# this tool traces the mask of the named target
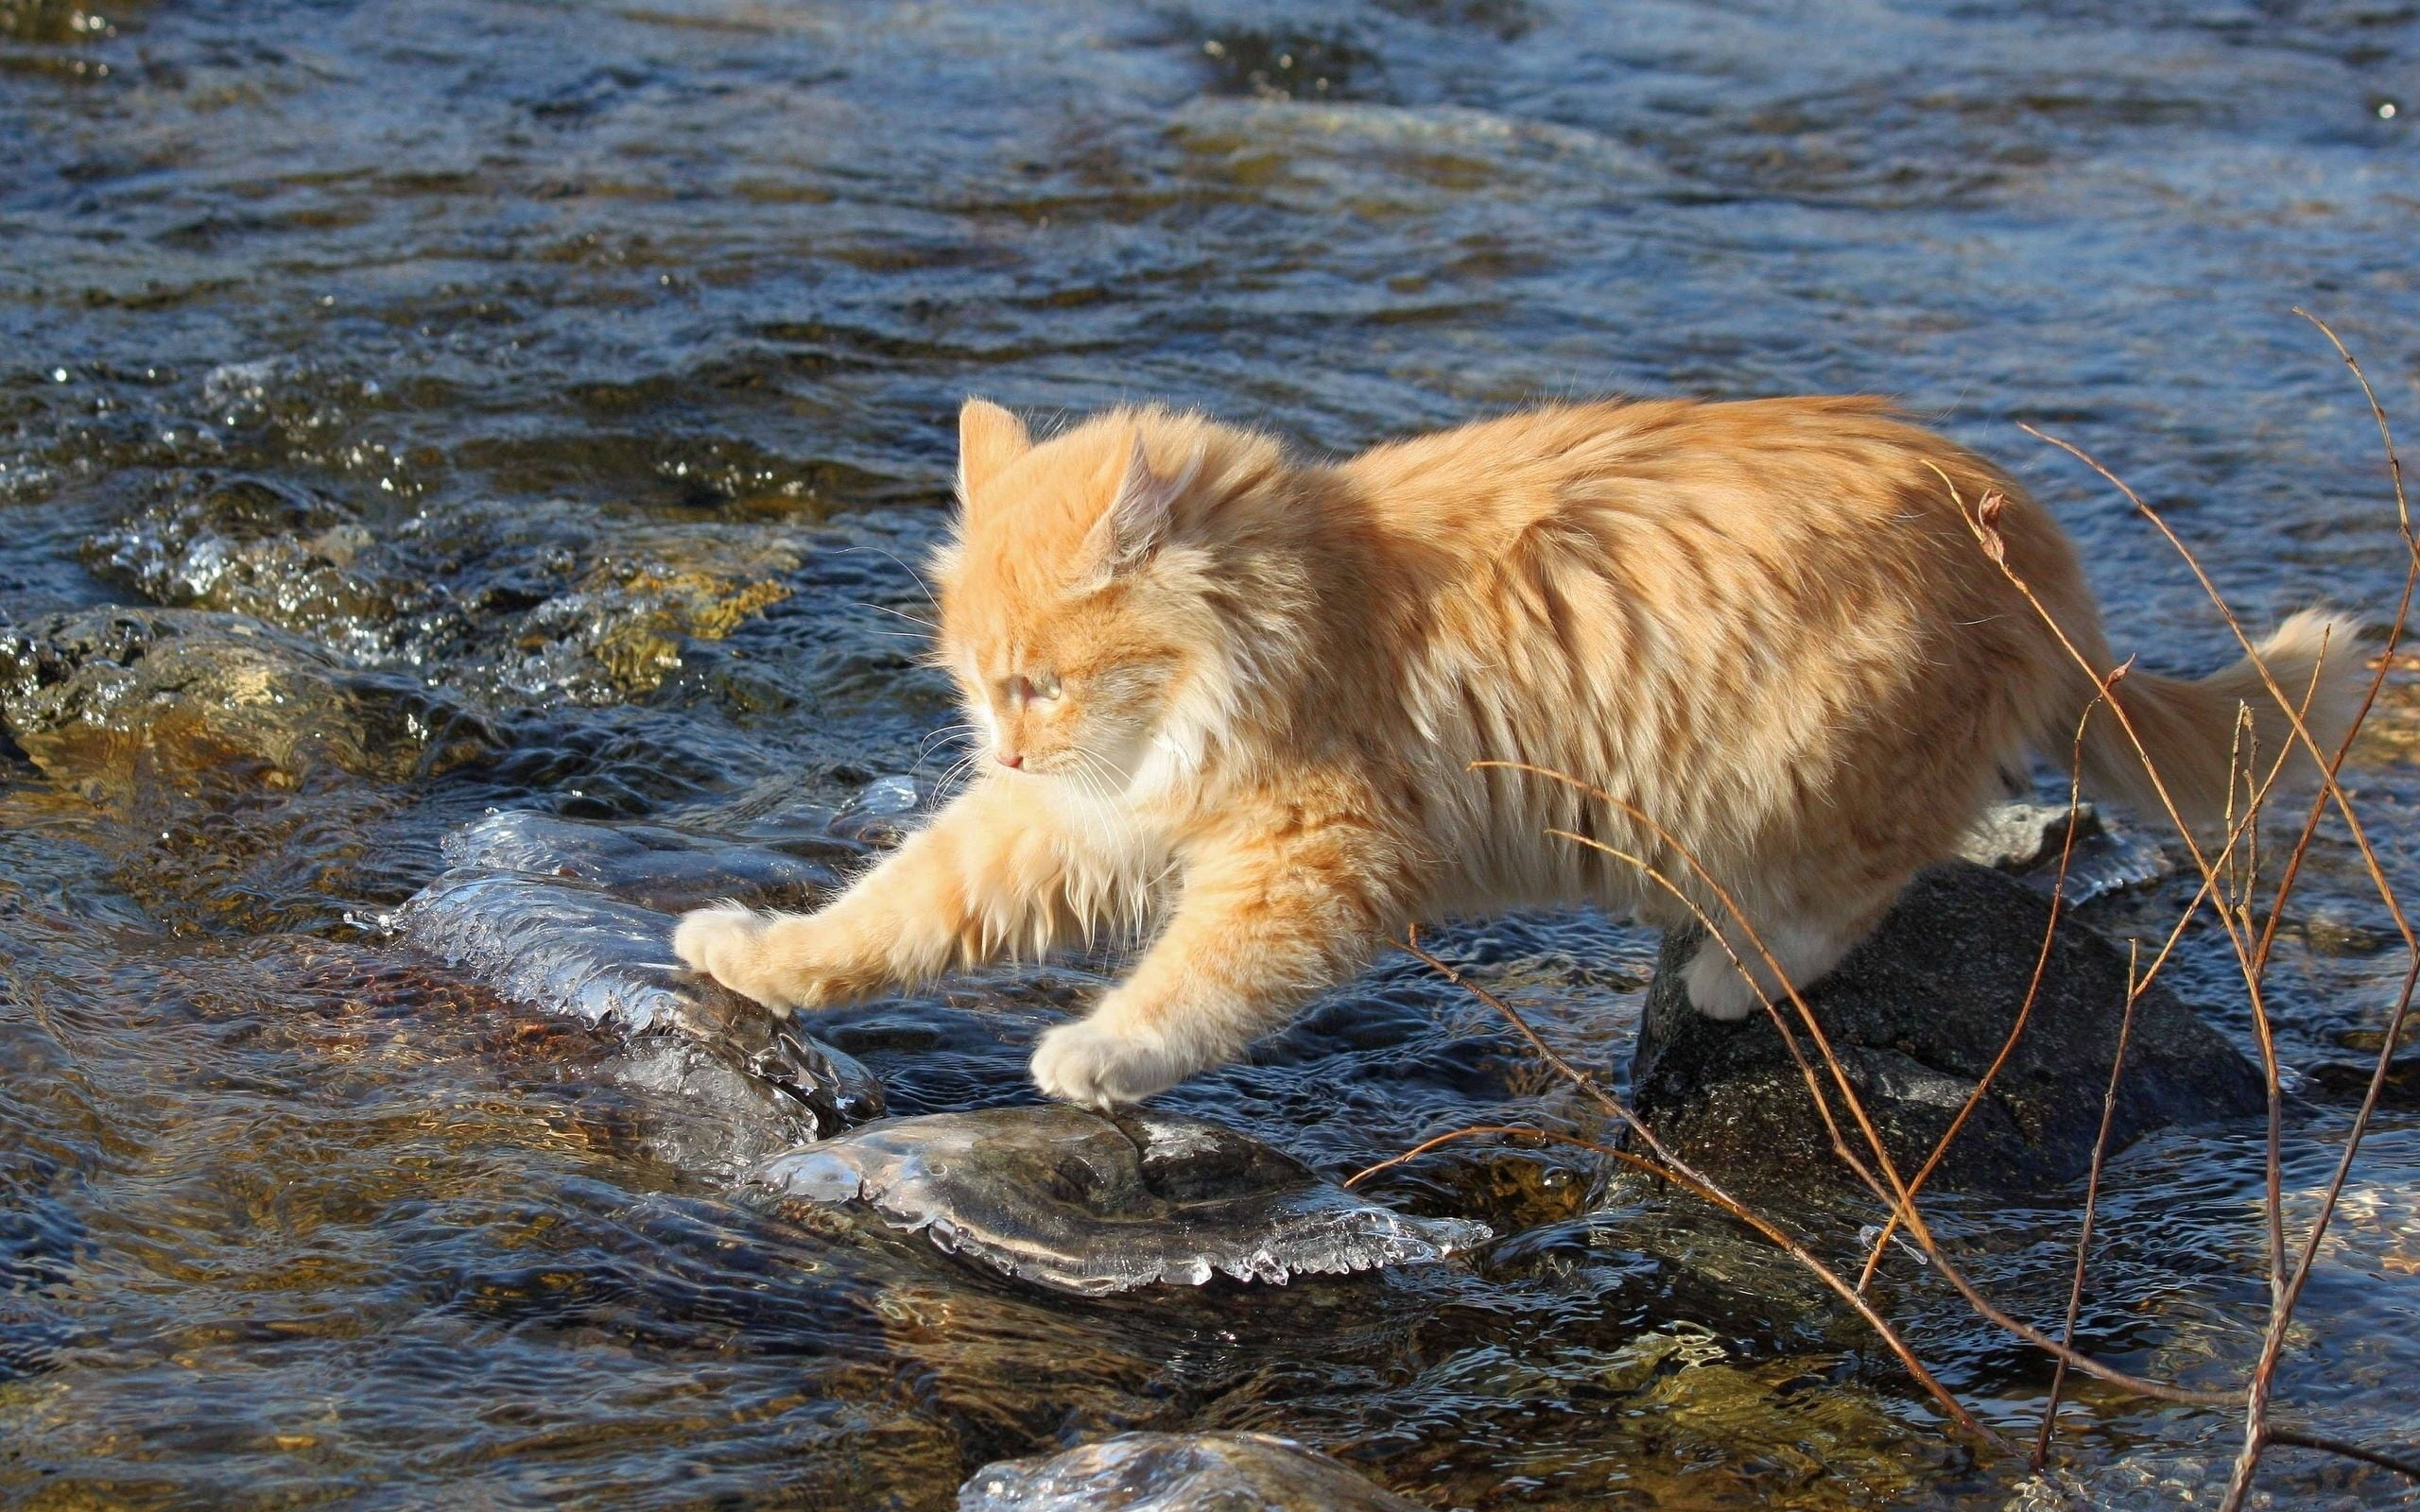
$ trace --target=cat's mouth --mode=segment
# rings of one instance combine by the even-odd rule
[[[1057,751],[1046,755],[1028,752],[1011,771],[1022,777],[1053,780],[1094,791],[1098,797],[1123,791],[1132,781],[1133,772],[1114,761],[1081,751]]]

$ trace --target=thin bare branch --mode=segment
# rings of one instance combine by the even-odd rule
[[[1469,764],[1472,767],[1519,770],[1560,782],[1595,798],[1634,819],[1682,860],[1720,904],[1793,1005],[1800,1022],[1816,1047],[1889,1189],[1838,1143],[1835,1148],[1882,1201],[1905,1209],[1911,1231],[1924,1238],[1921,1215],[1908,1206],[1906,1185],[1811,1008],[1732,893],[1678,838],[1638,806],[1565,773],[1519,762],[1481,761]],[[1716,928],[1689,896],[1660,872],[1650,868],[1648,873],[1689,906],[1737,966],[1741,964],[1723,929]],[[1639,865],[1644,863],[1580,835],[1549,831]],[[1824,1109],[1824,1098],[1817,1092],[1818,1109]]]
[[[1975,1417],[1933,1376],[1890,1322],[1839,1275],[1774,1222],[1757,1213],[1676,1156],[1622,1103],[1564,1059],[1510,1004],[1463,978],[1453,967],[1419,945],[1416,928],[1408,934],[1404,948],[1455,986],[1470,992],[1506,1018],[1539,1055],[1646,1143],[1657,1160],[1650,1163],[1632,1153],[1563,1136],[1547,1136],[1556,1142],[1584,1144],[1625,1163],[1646,1169],[1721,1209],[1788,1254],[1847,1303],[1878,1335],[1914,1379],[1960,1427],[1997,1451],[2009,1452],[2008,1442]]]
[[[2083,750],[2085,732],[2094,711],[2109,697],[2111,686],[2126,668],[2119,667],[2103,678],[2077,722],[2069,777],[2068,809],[2043,939],[2028,988],[2002,1045],[1909,1185],[1911,1203],[1950,1150],[1973,1111],[1984,1097],[2018,1044],[2037,1001],[2056,941],[2081,816]],[[1900,1212],[1894,1209],[1873,1244],[1858,1282],[1861,1291],[1868,1287],[1900,1222]]]
[[[2415,984],[2420,984],[2420,943],[2354,806],[2338,779],[2342,764],[2378,694],[2420,578],[2420,544],[2413,536],[2399,460],[2381,407],[2359,363],[2326,324],[2298,310],[2322,330],[2359,380],[2379,427],[2395,495],[2398,529],[2407,546],[2406,578],[2388,634],[2388,647],[2350,729],[2333,752],[2320,747],[2300,709],[2284,696],[2264,658],[2192,552],[2167,522],[2118,476],[2080,448],[2026,426],[2039,438],[2066,451],[2118,489],[2180,554],[2246,653],[2246,662],[2289,717],[2294,740],[2318,764],[2321,785],[2256,940],[2246,941],[2252,916],[2247,905],[2231,915],[2222,897],[2219,914],[2240,961],[2257,1024],[2266,1027],[2261,987],[2277,926],[2322,814],[2331,805],[2338,813],[2412,961],[2392,1007],[2372,1085],[2358,1111],[2290,1277],[2278,1288],[2247,1393],[2244,1439],[2221,1509],[2235,1512],[2242,1506],[2270,1435],[2267,1418],[2270,1395],[2293,1311],[2309,1276],[2367,1132],[2409,1015]]]
[[[2267,1435],[2269,1443],[2292,1446],[2346,1457],[2377,1466],[2415,1480],[2420,1480],[2420,1458],[2386,1452],[2336,1437],[2310,1433],[2299,1429],[2272,1425]]]
[[[2097,1201],[2139,994],[2135,986],[2139,964],[2139,944],[2130,950],[2129,983],[2100,1121],[2093,1147],[2070,1289],[2062,1333],[2062,1345],[2072,1349],[2080,1313],[2088,1256],[2097,1212]],[[2056,1364],[2031,1464],[2038,1471],[2046,1463],[2068,1366],[2064,1356]]]

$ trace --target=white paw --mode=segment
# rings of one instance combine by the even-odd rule
[[[1105,1027],[1095,1018],[1055,1027],[1042,1037],[1030,1066],[1037,1088],[1055,1100],[1103,1110],[1141,1101],[1178,1083],[1198,1069],[1154,1036]]]
[[[770,920],[752,910],[733,904],[691,911],[682,918],[672,936],[672,950],[686,966],[780,1013],[786,1013],[790,1005],[763,979],[764,936]]]
[[[1720,1022],[1737,1022],[1759,1010],[1768,1000],[1747,980],[1730,955],[1710,939],[1701,945],[1683,971],[1683,982],[1691,1005],[1705,1017]]]

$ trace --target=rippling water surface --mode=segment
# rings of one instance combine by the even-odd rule
[[[2028,421],[2086,444],[2168,508],[2246,610],[2391,604],[2400,560],[2367,411],[2296,302],[2336,319],[2401,415],[2414,406],[2417,10],[2390,1],[1834,5],[1408,0],[1323,8],[909,5],[0,0],[0,613],[15,635],[0,811],[0,1494],[43,1507],[373,1503],[943,1507],[976,1465],[1138,1426],[1282,1429],[1436,1506],[1999,1506],[2017,1475],[1958,1449],[1873,1342],[1794,1271],[1715,1221],[1555,1157],[1465,1150],[1377,1183],[1389,1200],[1512,1232],[1469,1264],[1099,1301],[1038,1295],[881,1231],[807,1223],[735,1187],[695,1107],[623,1076],[612,1040],[510,1003],[387,941],[376,921],[439,870],[441,835],[497,807],[716,825],[780,804],[820,814],[881,776],[946,766],[947,690],[920,665],[914,561],[942,526],[954,404],[971,390],[1043,414],[1166,395],[1340,451],[1547,394],[1883,390],[2018,469],[2083,541],[2118,641],[2163,665],[2209,665],[2228,644],[2191,579],[2106,489],[2016,428]],[[1439,1129],[1557,1101],[1487,1019],[1399,962],[1170,1104],[1250,1129],[1340,1174]],[[2240,1375],[2260,1325],[2256,1128],[2157,1139],[2118,1162],[2087,1339],[2121,1365],[2211,1383]],[[2390,1110],[2310,1292],[2280,1396],[2340,1432],[2387,1444],[2420,1439],[2420,1120]],[[2312,1193],[2349,1119],[2339,1072],[2374,1051],[2399,961],[2351,849],[2331,834],[2286,930],[2275,983],[2287,1063],[2304,1077],[2288,1182]],[[1021,1100],[1024,1046],[1090,989],[1075,967],[1010,974],[842,1014],[833,1029],[910,1112]],[[1463,931],[1449,945],[1585,1057],[1620,1064],[1653,941],[1583,918]],[[2235,1439],[2225,1419],[2083,1389],[2059,1453],[2114,1504],[2206,1500]],[[1899,1260],[1881,1288],[1951,1385],[2013,1432],[2030,1434],[2048,1373]],[[1944,1212],[1994,1293],[2044,1318],[2063,1298],[2073,1201]],[[2353,771],[2391,872],[2420,898],[2420,705],[2401,684]],[[2399,1504],[2399,1481],[2280,1451],[2263,1484],[2278,1506]],[[2175,981],[2238,1034],[2249,1027],[2222,942],[2199,932]],[[25,649],[43,637],[119,656],[127,676],[93,692]],[[2184,900],[2175,887],[2094,905],[2104,928],[2156,929]]]

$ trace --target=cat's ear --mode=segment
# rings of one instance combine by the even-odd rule
[[[1131,445],[1111,503],[1087,536],[1083,553],[1101,581],[1112,579],[1141,565],[1156,551],[1168,533],[1176,505],[1191,483],[1199,462],[1173,475],[1155,472],[1138,430]]]
[[[1022,421],[1006,409],[982,398],[969,397],[962,405],[959,417],[959,484],[961,500],[968,500],[1032,447],[1029,436]]]

